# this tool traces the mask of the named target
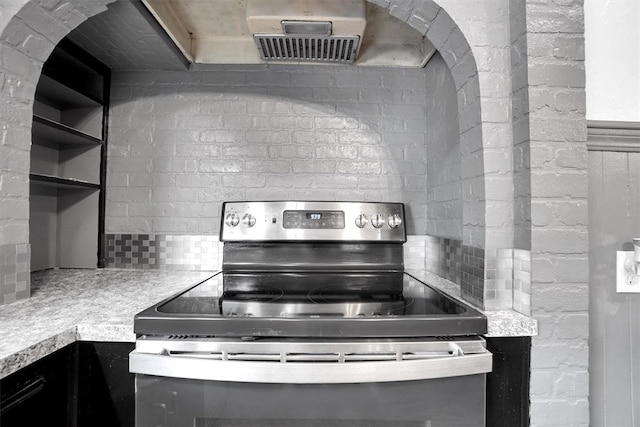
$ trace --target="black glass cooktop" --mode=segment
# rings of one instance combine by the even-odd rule
[[[135,320],[136,334],[168,334],[234,336],[376,337],[385,336],[389,337],[431,335],[466,335],[486,333],[486,317],[472,307],[448,296],[403,272],[229,272],[219,273],[195,286],[138,314]]]

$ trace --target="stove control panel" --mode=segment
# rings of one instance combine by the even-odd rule
[[[275,201],[273,202],[224,202],[222,210],[221,241],[357,241],[406,242],[404,207],[403,203],[348,202]]]

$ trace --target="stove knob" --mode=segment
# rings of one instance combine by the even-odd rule
[[[357,216],[355,220],[355,223],[357,227],[361,228],[365,227],[368,222],[367,216],[365,214],[361,214]]]
[[[371,220],[373,227],[378,228],[382,228],[385,222],[385,220],[384,215],[380,214],[377,214],[373,216]]]
[[[388,221],[389,226],[393,229],[397,228],[402,224],[402,220],[399,214],[394,214],[389,216]]]
[[[234,213],[229,213],[225,218],[225,223],[227,226],[234,227],[238,225],[240,220],[238,216]]]
[[[242,219],[242,222],[243,224],[249,226],[247,227],[252,227],[254,226],[256,222],[256,218],[250,214],[245,214]]]

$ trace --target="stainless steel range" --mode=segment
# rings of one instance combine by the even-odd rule
[[[404,272],[403,245],[406,240],[404,206],[397,203],[320,202],[287,201],[283,202],[230,202],[223,204],[221,238],[224,243],[222,271],[201,283],[138,314],[135,319],[136,349],[130,356],[130,371],[136,373],[136,426],[483,426],[485,409],[485,376],[491,371],[492,357],[480,335],[486,333],[486,318],[474,308],[444,294]]]

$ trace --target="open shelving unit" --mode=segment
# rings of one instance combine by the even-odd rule
[[[33,271],[54,268],[92,268],[104,266],[103,248],[107,131],[110,78],[109,68],[69,41],[62,40],[45,64],[36,90],[33,113],[30,184],[30,238],[32,258],[31,263]]]

